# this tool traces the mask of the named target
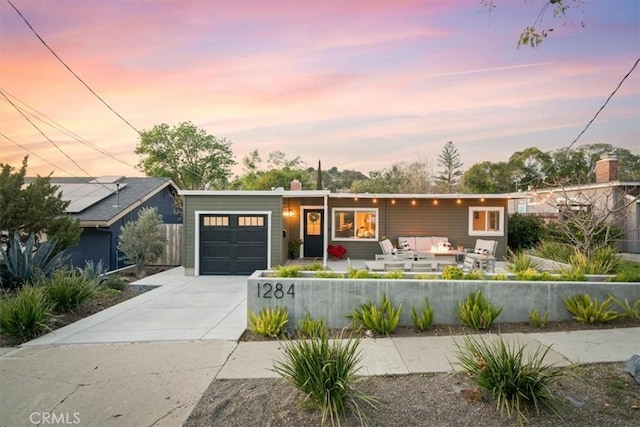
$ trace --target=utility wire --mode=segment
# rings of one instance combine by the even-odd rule
[[[0,132],[0,135],[15,145],[33,155],[41,160],[57,169],[58,169],[64,172],[68,175],[72,177],[74,176],[74,174],[55,164],[49,161],[35,152],[26,147]]]
[[[0,93],[15,109],[46,139],[59,151],[68,159],[80,170],[88,177],[92,176],[84,169],[63,150],[52,140],[25,114],[14,104],[12,100],[7,97],[4,93],[0,92]]]
[[[112,154],[98,146],[81,137],[38,110],[29,105],[4,89],[0,88],[0,92],[7,96],[7,95],[27,107],[31,112],[21,107],[17,107],[22,111],[45,124],[59,131],[81,143],[110,158],[118,162],[137,170],[136,166],[129,163],[116,157]],[[43,116],[47,120],[42,119]]]
[[[6,0],[16,12],[40,41],[53,55],[59,62],[63,64],[66,69],[78,80],[97,98],[110,110],[116,115],[137,133],[139,134],[141,132],[136,128],[128,121],[121,115],[117,112],[103,99],[83,80],[60,58],[56,53],[43,39],[36,31],[29,22],[17,8],[12,4],[10,0]]]
[[[640,56],[631,68],[624,76],[613,91],[607,98],[603,104],[574,140],[565,148],[569,151],[586,131],[604,109],[610,101],[620,88],[624,82],[631,74],[636,68],[640,62]],[[549,171],[552,167],[551,163],[544,169],[539,173],[542,175]],[[526,182],[520,182],[519,185],[527,185],[532,183],[536,178],[533,178]]]

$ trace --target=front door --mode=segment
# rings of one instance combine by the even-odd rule
[[[303,253],[304,257],[323,257],[324,253],[323,226],[323,209],[303,209]]]

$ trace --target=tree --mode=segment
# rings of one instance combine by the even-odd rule
[[[568,10],[575,6],[576,10],[583,2],[583,0],[543,0],[543,4],[535,20],[531,26],[528,26],[522,31],[516,47],[524,46],[537,47],[553,30],[553,28],[541,29],[545,16],[549,9],[553,9],[552,14],[554,18],[563,20],[566,25]],[[481,4],[487,7],[491,10],[496,7],[493,0],[481,0]],[[579,24],[583,27],[585,26],[584,21]],[[525,0],[526,3],[532,0]]]
[[[244,174],[236,178],[230,187],[234,189],[253,190],[269,190],[273,188],[289,188],[292,181],[296,179],[302,183],[302,188],[311,189],[314,181],[314,168],[308,169],[299,157],[288,159],[283,151],[275,150],[269,153],[269,159],[267,162],[269,169],[265,170],[260,165],[262,162],[259,151],[255,150],[243,158]]]
[[[462,179],[465,192],[479,194],[486,193],[484,194],[503,193],[513,191],[515,187],[514,180],[514,176],[512,168],[508,163],[504,162],[493,163],[486,161],[474,165],[464,173]]]
[[[462,175],[462,171],[460,169],[463,164],[460,160],[460,155],[453,143],[449,140],[445,145],[441,153],[438,157],[438,165],[442,167],[440,174],[437,178],[438,185],[443,192],[450,193],[457,189],[459,180]]]
[[[0,237],[0,242],[10,246],[10,238],[17,233],[24,244],[30,234],[34,234],[36,246],[46,234],[48,240],[57,239],[56,252],[77,244],[81,231],[79,221],[69,218],[65,212],[70,202],[63,200],[58,186],[50,184],[50,176],[44,177],[37,177],[25,187],[25,178],[28,161],[28,156],[23,159],[21,168],[16,172],[11,165],[0,163]]]
[[[227,187],[232,167],[235,163],[230,143],[224,138],[218,138],[197,127],[190,122],[184,122],[171,128],[166,124],[155,125],[152,129],[141,132],[139,143],[134,152],[142,156],[138,166],[146,175],[150,176],[171,178],[179,188],[192,190],[215,189],[223,189]]]
[[[127,260],[135,265],[136,275],[141,278],[144,274],[146,265],[150,262],[156,261],[164,252],[165,242],[165,238],[162,231],[162,216],[158,214],[156,208],[144,208],[138,212],[138,220],[135,222],[129,222],[121,227],[118,249],[123,252]]]
[[[318,190],[322,190],[322,175],[321,162],[320,160],[318,161],[317,176],[316,189]]]

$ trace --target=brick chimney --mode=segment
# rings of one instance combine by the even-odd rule
[[[596,163],[595,167],[596,183],[599,183],[613,181],[618,181],[618,160],[615,154],[603,154],[600,159]]]
[[[296,179],[294,179],[290,184],[290,190],[293,191],[298,191],[302,190],[302,185],[300,181]]]

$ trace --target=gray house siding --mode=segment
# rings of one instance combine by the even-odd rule
[[[380,240],[388,238],[396,245],[398,236],[446,236],[453,245],[461,245],[467,248],[473,248],[477,239],[495,240],[498,242],[497,257],[502,258],[506,252],[508,224],[506,199],[486,199],[482,201],[478,199],[461,199],[459,204],[456,199],[437,199],[438,203],[434,204],[432,199],[416,199],[416,204],[412,205],[412,199],[396,199],[395,204],[389,199],[381,199],[375,204],[372,199],[343,199],[331,198],[330,203],[330,213],[332,208],[349,207],[378,208],[378,235]],[[504,236],[470,236],[468,228],[469,210],[471,206],[498,207],[503,207]],[[378,242],[353,240],[355,241],[331,241],[330,244],[340,244],[347,249],[347,256],[354,259],[372,259],[376,253],[381,253]]]
[[[275,194],[271,196],[264,195],[256,196],[244,195],[240,196],[236,195],[199,195],[195,196],[189,195],[184,196],[184,212],[183,216],[184,226],[184,251],[183,256],[186,275],[194,275],[198,273],[195,269],[196,262],[195,258],[196,230],[199,225],[195,215],[196,211],[245,212],[271,212],[270,234],[271,250],[271,266],[282,263],[283,243],[283,232],[282,199],[281,195]]]

